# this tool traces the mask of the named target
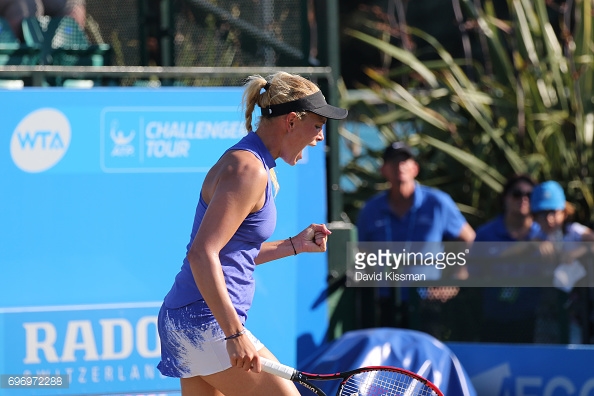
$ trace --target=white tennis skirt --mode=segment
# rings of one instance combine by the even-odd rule
[[[223,371],[231,367],[230,359],[226,347],[225,335],[203,299],[180,308],[172,309],[162,306],[158,318],[158,329],[161,345],[161,360],[157,367],[164,376],[183,378],[208,375]],[[263,349],[264,345],[246,329],[246,333],[257,350]]]

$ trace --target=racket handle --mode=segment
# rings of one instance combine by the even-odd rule
[[[297,371],[293,368],[271,360],[261,357],[260,356],[260,360],[262,367],[262,371],[290,380],[292,380]]]

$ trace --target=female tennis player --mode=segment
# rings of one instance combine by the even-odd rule
[[[275,160],[279,158],[294,166],[302,156],[303,149],[323,141],[323,127],[328,118],[341,120],[347,116],[346,110],[328,105],[318,87],[303,77],[282,72],[266,77],[256,76],[248,77],[243,98],[247,135],[224,153],[206,176],[201,189],[186,257],[171,289],[164,299],[159,315],[158,328],[161,341],[161,360],[158,367],[163,375],[180,378],[182,395],[300,395],[292,382],[261,371],[259,356],[277,360],[244,325],[254,294],[254,279],[252,275],[256,265],[303,252],[324,252],[330,231],[322,224],[312,224],[295,236],[280,241],[264,242],[272,235],[276,221],[274,194],[278,186],[274,172]],[[257,105],[262,109],[256,131],[252,131],[252,114]]]

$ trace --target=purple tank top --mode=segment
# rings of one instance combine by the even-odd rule
[[[249,214],[243,221],[234,235],[221,251],[219,255],[228,291],[232,302],[239,316],[244,324],[247,317],[247,313],[252,303],[255,287],[253,272],[255,268],[255,259],[259,253],[261,244],[271,236],[275,228],[276,222],[276,208],[272,191],[272,184],[269,178],[266,190],[266,196],[264,205],[259,211]],[[198,289],[192,274],[189,262],[186,257],[171,289],[164,299],[164,305],[169,308],[178,308],[202,299],[202,295]],[[251,152],[262,161],[264,167],[267,171],[276,166],[275,160],[256,133],[250,132],[236,144],[227,150],[245,150]],[[207,208],[206,204],[201,195],[196,210],[190,241],[187,246],[186,256],[190,248]]]

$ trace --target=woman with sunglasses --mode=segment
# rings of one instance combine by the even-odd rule
[[[475,242],[484,241],[498,241],[511,242],[516,241],[529,240],[535,237],[539,230],[538,224],[533,221],[530,208],[530,196],[536,183],[529,175],[523,174],[511,176],[504,186],[501,198],[502,214],[477,229]]]
[[[502,213],[492,220],[477,228],[473,254],[476,264],[469,267],[471,276],[485,278],[497,272],[496,276],[511,277],[523,271],[522,265],[528,266],[533,263],[518,263],[501,257],[514,242],[533,240],[540,231],[539,225],[533,221],[530,206],[530,197],[536,182],[528,174],[518,174],[509,178],[504,186],[500,199]],[[539,290],[535,288],[501,287],[484,287],[482,291],[482,306],[480,338],[481,342],[532,342],[535,319],[534,312],[539,300]],[[490,265],[479,265],[489,261]]]

